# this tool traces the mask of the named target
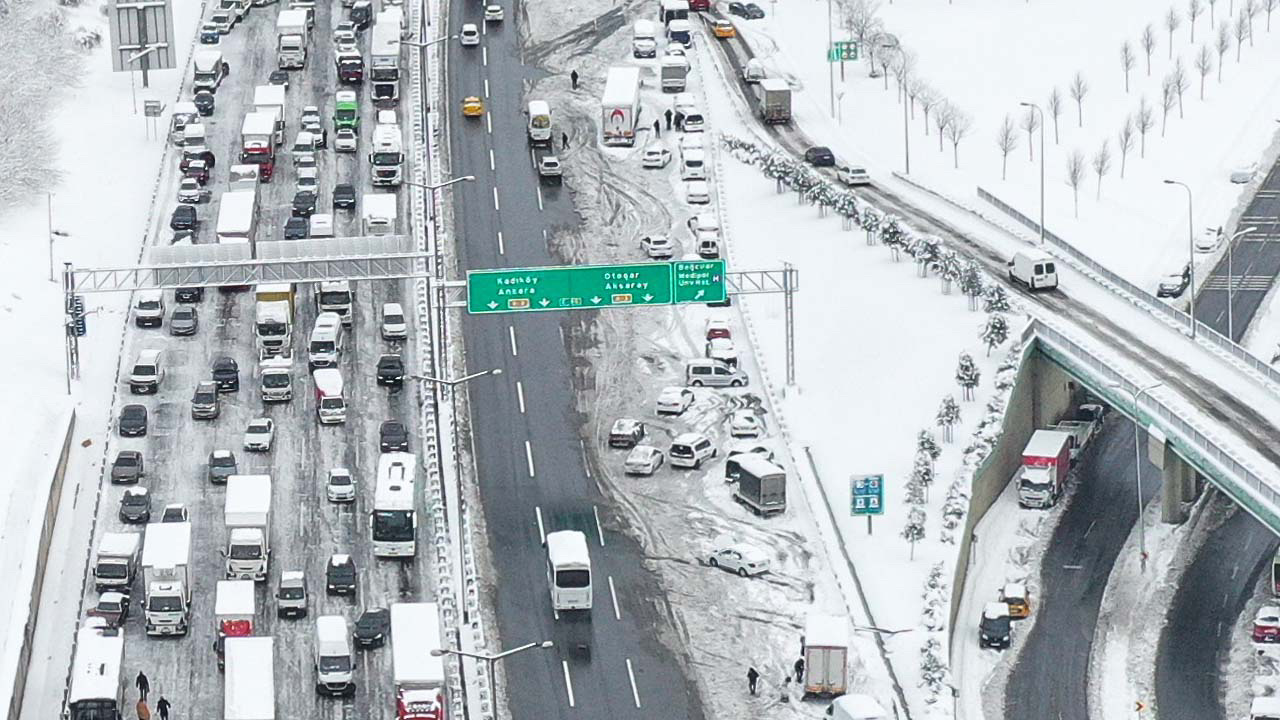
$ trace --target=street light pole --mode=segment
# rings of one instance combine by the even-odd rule
[[[468,175],[450,179],[441,183],[433,184],[419,183],[412,181],[402,180],[403,183],[412,186],[421,188],[430,191],[434,191],[464,181],[474,181],[476,177]]]
[[[1040,172],[1039,225],[1040,245],[1044,246],[1046,233],[1045,226],[1045,126],[1043,110],[1035,103],[1023,101],[1019,105],[1034,109],[1038,114],[1040,122]]]
[[[1138,403],[1142,395],[1163,385],[1157,382],[1134,391],[1122,385],[1115,383],[1109,383],[1110,387],[1117,389],[1131,396],[1133,413],[1136,487],[1137,521],[1139,536],[1140,562],[1141,570],[1145,573],[1147,557],[1145,542],[1145,526],[1143,520],[1143,508],[1141,470],[1140,434],[1140,424],[1138,412]]]
[[[459,432],[459,424],[457,418],[457,404],[458,386],[474,379],[488,375],[501,375],[503,371],[500,367],[473,373],[457,379],[443,379],[422,375],[409,375],[414,379],[445,386],[449,389],[452,417],[452,428],[455,474],[459,496],[459,502],[461,506],[462,483],[460,467]]]
[[[1228,272],[1227,293],[1228,305],[1227,309],[1228,319],[1228,339],[1235,343],[1233,316],[1233,248],[1236,241],[1239,237],[1254,231],[1257,227],[1248,227],[1233,234],[1229,240],[1227,253],[1228,263]],[[1194,297],[1194,286],[1191,293]]]
[[[457,35],[447,35],[424,42],[419,42],[408,40],[400,40],[401,44],[422,49],[424,49],[438,43],[458,37]]]
[[[1186,191],[1188,202],[1188,227],[1189,261],[1191,269],[1190,286],[1190,326],[1192,340],[1196,335],[1195,296],[1196,294],[1194,256],[1194,231],[1193,210],[1192,191],[1186,183],[1166,178],[1163,182],[1167,184],[1180,186]]]
[[[484,662],[486,667],[486,674],[493,704],[493,716],[497,717],[497,699],[495,683],[495,666],[497,662],[515,654],[531,649],[549,649],[554,647],[554,642],[550,640],[539,642],[533,642],[505,651],[494,654],[472,653],[458,649],[438,648],[430,650],[430,654],[436,658],[448,654],[465,657]]]
[[[828,46],[827,61],[829,72],[829,93],[832,117],[835,118],[836,114],[835,102],[834,79],[834,65],[831,58],[831,54],[834,48],[833,41],[833,17],[832,0],[828,0]]]

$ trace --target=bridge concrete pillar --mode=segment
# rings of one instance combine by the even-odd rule
[[[1162,472],[1162,511],[1161,516],[1162,522],[1169,524],[1180,524],[1187,519],[1184,503],[1196,496],[1194,470],[1178,456],[1174,448],[1167,443],[1162,432],[1155,428],[1147,427],[1147,459]]]

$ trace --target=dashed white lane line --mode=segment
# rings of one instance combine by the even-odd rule
[[[520,414],[526,414],[526,408],[522,384],[523,383],[517,380],[516,385]]]
[[[482,65],[487,66],[487,46],[482,48]]]
[[[571,708],[575,706],[575,699],[571,680],[568,665],[566,660],[562,660],[562,666],[568,698],[568,703]]]
[[[492,125],[491,114],[487,113],[485,114],[487,129],[488,133],[492,134]]]
[[[612,600],[612,604],[615,616],[615,619],[620,621],[620,613],[614,581],[611,575],[608,578],[608,583]]]
[[[514,326],[509,326],[509,335],[511,348],[511,352],[513,356],[518,356],[516,338]]]
[[[592,477],[584,441],[580,438],[580,445],[584,471],[588,480]]]
[[[500,255],[505,255],[505,248],[503,236],[502,232],[498,230],[497,237],[498,247]]]
[[[640,708],[641,706],[631,660],[627,657],[626,662],[627,670],[630,681],[635,707]]]
[[[499,211],[500,207],[497,188],[496,189],[496,185],[493,189],[493,196],[495,211]]]
[[[540,506],[535,506],[535,510],[541,544],[545,545],[545,530]]]
[[[484,94],[486,99],[490,99],[490,91],[489,82],[486,77],[483,82],[484,84]]]
[[[490,165],[491,171],[495,171],[496,169],[495,159],[495,155],[492,149],[490,149],[489,152]]]
[[[531,478],[536,477],[532,453],[531,444],[529,440],[525,440],[525,445],[526,457],[529,475]]]
[[[544,209],[543,195],[540,184],[537,188],[537,192],[538,206],[540,211]]]
[[[604,547],[605,543],[603,534],[602,525],[600,521],[600,517],[598,511],[598,507],[593,505],[593,513],[598,533],[598,538],[601,546]]]
[[[536,154],[534,149],[530,147],[529,151],[531,166],[537,168]]]

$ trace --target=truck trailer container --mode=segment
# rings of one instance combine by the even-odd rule
[[[257,211],[256,202],[256,193],[245,190],[238,190],[231,192],[225,192],[220,195],[216,234],[218,242],[224,244],[248,244],[252,253],[256,248]]]
[[[189,630],[191,591],[191,524],[187,522],[175,523],[152,523],[147,526],[142,560],[144,595],[145,630],[148,635],[185,635]]]
[[[762,121],[769,124],[779,124],[791,122],[791,89],[787,82],[780,78],[764,78],[752,86],[755,96],[757,112]]]
[[[435,603],[396,603],[391,605],[391,636],[394,684],[395,683],[398,720],[445,720],[445,703],[444,692],[445,676],[443,658],[431,656],[427,649],[442,647],[438,609]]]
[[[288,9],[280,12],[277,18],[276,34],[277,40],[277,60],[279,69],[300,69],[304,67],[307,57],[307,44],[309,29],[307,19],[307,9]]]
[[[1018,483],[1019,502],[1023,507],[1046,508],[1053,506],[1063,493],[1070,464],[1070,453],[1072,438],[1068,433],[1052,430],[1036,430],[1024,448]]]
[[[767,516],[783,512],[786,508],[786,474],[785,470],[756,453],[742,453],[726,461],[737,464],[737,485],[733,498],[759,516]]]
[[[274,660],[274,642],[272,637],[236,637],[225,640],[224,720],[275,720]]]
[[[618,145],[633,146],[635,141],[637,118],[640,111],[639,97],[640,89],[640,68],[632,66],[616,66],[609,68],[602,97],[601,124],[603,135],[603,142],[607,145]]]
[[[805,698],[815,696],[834,697],[846,693],[849,646],[849,625],[846,617],[813,613],[807,617],[802,644],[805,664],[803,693]]]

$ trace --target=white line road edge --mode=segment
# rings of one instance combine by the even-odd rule
[[[568,703],[571,708],[576,706],[567,660],[562,660],[562,666],[566,687],[568,699]]]
[[[615,619],[620,621],[620,611],[614,581],[611,575],[607,578],[610,591]]]
[[[594,516],[598,534],[598,538],[601,546],[604,547],[605,545],[604,537],[597,506],[593,505],[593,514]]]
[[[627,670],[631,686],[635,707],[640,709],[641,705],[636,684],[631,658],[627,658],[626,661]]]

